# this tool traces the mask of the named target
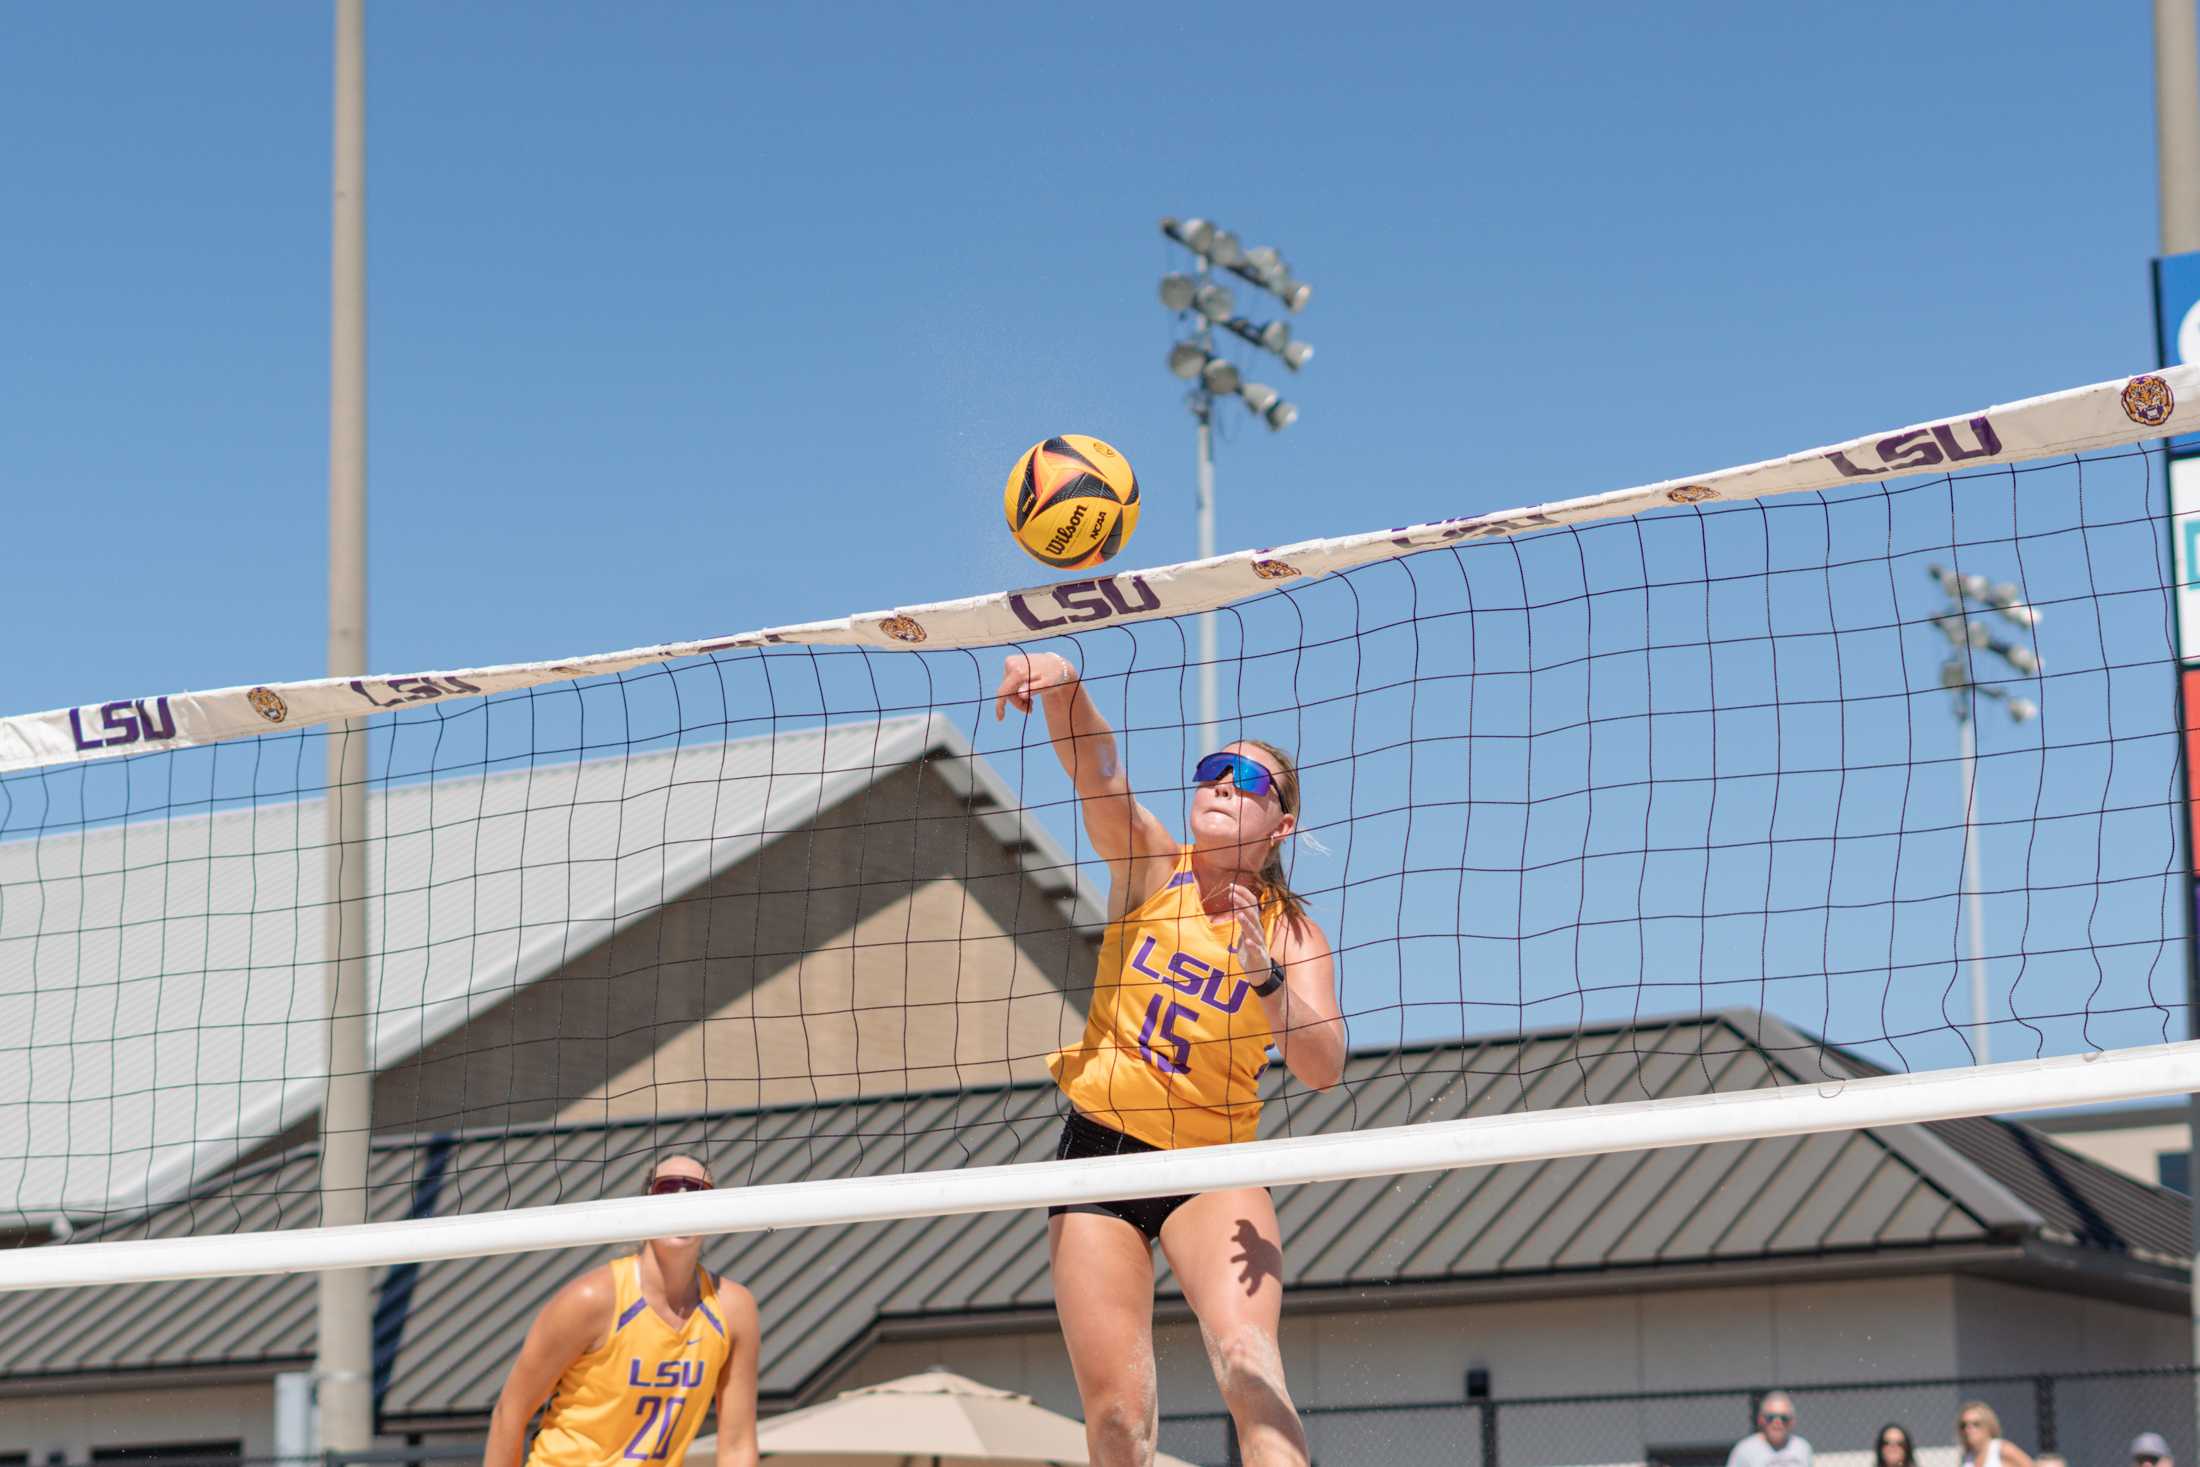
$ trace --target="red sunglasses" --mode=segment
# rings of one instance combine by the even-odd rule
[[[685,1192],[696,1192],[715,1189],[713,1183],[701,1178],[674,1175],[654,1178],[648,1184],[645,1194],[653,1196],[668,1195]]]

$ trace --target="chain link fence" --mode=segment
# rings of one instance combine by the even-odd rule
[[[1770,1384],[1672,1392],[1502,1398],[1352,1407],[1308,1407],[1303,1413],[1316,1467],[1440,1467],[1724,1467],[1732,1444],[1754,1430],[1754,1404]],[[1988,1376],[1917,1381],[1824,1383],[1781,1387],[1796,1405],[1796,1432],[1812,1444],[1816,1467],[1874,1467],[1877,1433],[1890,1422],[1904,1425],[1917,1445],[1919,1467],[1959,1467],[1954,1421],[1963,1403],[1983,1400],[2000,1417],[2005,1439],[2034,1454],[2059,1453],[2074,1467],[2128,1467],[2130,1440],[2143,1430],[2161,1433],[2180,1464],[2195,1464],[2196,1373],[2189,1366],[2076,1373]],[[1232,1467],[1239,1461],[1229,1419],[1218,1412],[1163,1416],[1161,1448],[1202,1467]]]

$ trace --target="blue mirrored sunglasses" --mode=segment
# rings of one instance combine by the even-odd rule
[[[1266,795],[1276,788],[1276,775],[1267,767],[1243,755],[1224,752],[1209,753],[1199,760],[1193,772],[1195,785],[1204,785],[1217,782],[1227,775],[1239,792],[1256,797]]]

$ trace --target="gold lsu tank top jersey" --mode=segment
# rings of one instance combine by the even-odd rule
[[[718,1306],[714,1276],[699,1269],[700,1301],[683,1328],[675,1328],[650,1307],[641,1294],[638,1255],[625,1255],[610,1263],[616,1290],[615,1326],[604,1344],[574,1361],[560,1377],[528,1456],[528,1467],[621,1467],[632,1462],[678,1467],[712,1407],[731,1346]]]
[[[1202,906],[1188,846],[1182,848],[1170,876],[1152,896],[1107,927],[1087,1022],[1081,1042],[1051,1055],[1050,1068],[1072,1106],[1092,1119],[1157,1148],[1179,1148],[1253,1140],[1260,1110],[1258,1086],[1272,1038],[1263,1004],[1250,990],[1268,974],[1244,975],[1235,958],[1236,918],[1213,921]],[[1272,949],[1281,906],[1263,894],[1262,926]]]

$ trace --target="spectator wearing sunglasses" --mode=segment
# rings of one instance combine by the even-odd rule
[[[1907,1427],[1893,1422],[1881,1427],[1878,1434],[1876,1448],[1876,1467],[1918,1467],[1915,1455],[1914,1438]]]
[[[2000,1419],[1991,1407],[1980,1401],[1964,1403],[1959,1410],[1957,1425],[1958,1443],[1962,1452],[1961,1467],[2036,1467],[2032,1457],[2022,1449],[2003,1439]]]
[[[758,1460],[755,1424],[760,1329],[756,1305],[747,1288],[701,1269],[698,1235],[658,1237],[565,1285],[536,1316],[494,1407],[483,1467],[521,1467],[529,1418],[550,1399],[525,1460],[527,1467],[617,1467],[637,1459],[678,1467],[714,1405],[718,1419],[715,1467],[754,1467]],[[693,1155],[677,1152],[660,1155],[644,1176],[642,1191],[651,1197],[714,1189],[709,1169]]]
[[[2136,1437],[2131,1443],[2130,1456],[2135,1467],[2176,1467],[2167,1442],[2162,1435],[2152,1432],[2145,1432]]]
[[[1092,848],[1109,864],[1108,921],[1084,1036],[1049,1061],[1068,1105],[1059,1159],[1171,1150],[1253,1140],[1260,1112],[1259,1081],[1272,1046],[1299,1082],[1325,1090],[1340,1080],[1346,1050],[1329,942],[1289,883],[1284,851],[1301,814],[1298,770],[1283,749],[1257,740],[1234,741],[1195,761],[1187,794],[1185,841],[1135,796],[1112,729],[1068,661],[1052,654],[1010,655],[996,693],[996,717],[1041,708],[1053,750],[1073,783]],[[1245,1188],[1050,1209],[1048,1228],[1056,1306],[1083,1405],[1090,1461],[1098,1467],[1151,1463],[1157,1431],[1153,1245],[1158,1242],[1196,1316],[1247,1467],[1306,1467],[1307,1440],[1286,1386],[1278,1341],[1282,1288],[1280,1230],[1266,1189]]]
[[[1813,1458],[1811,1445],[1793,1431],[1796,1415],[1792,1400],[1786,1393],[1774,1389],[1759,1400],[1755,1416],[1757,1431],[1737,1442],[1729,1454],[1728,1467],[1812,1467]]]

